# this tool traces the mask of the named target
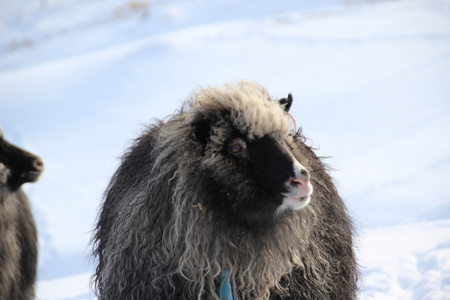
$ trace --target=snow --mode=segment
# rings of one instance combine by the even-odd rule
[[[450,244],[449,240],[450,234],[450,219],[433,221],[425,221],[386,227],[379,227],[363,230],[361,238],[362,249],[359,254],[359,262],[362,267],[365,276],[364,283],[363,299],[447,299],[450,294]]]
[[[326,156],[341,193],[356,221],[359,237],[357,244],[359,262],[362,268],[361,299],[450,299],[450,195],[447,188],[450,176],[450,2],[446,0],[351,1],[339,0],[268,1],[170,0],[97,0],[93,1],[57,0],[0,0],[0,123],[7,139],[43,157],[46,170],[39,182],[24,186],[32,203],[39,230],[40,256],[37,291],[38,299],[95,299],[88,285],[93,266],[89,244],[103,192],[119,162],[119,158],[147,122],[170,115],[190,93],[200,86],[222,84],[244,78],[262,83],[275,97],[284,97],[289,93],[294,94],[293,114],[319,155]]]

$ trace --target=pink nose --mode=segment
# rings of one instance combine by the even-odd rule
[[[307,186],[310,178],[310,174],[309,173],[306,169],[302,168],[301,169],[297,169],[295,172],[295,178],[292,178],[291,180],[291,184],[298,185],[302,185]]]
[[[304,197],[311,193],[312,191],[312,187],[310,181],[310,176],[307,170],[303,169],[301,169],[296,172],[295,177],[296,178],[290,178],[289,182],[294,189],[295,191],[295,196],[292,197],[294,198],[299,198]]]
[[[309,176],[305,178],[299,178],[301,177],[291,179],[291,184],[302,186],[307,186],[309,181]]]

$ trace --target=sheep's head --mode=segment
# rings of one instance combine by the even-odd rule
[[[249,225],[263,225],[288,210],[300,210],[309,203],[313,189],[310,180],[309,172],[301,163],[291,130],[291,118],[287,113],[292,103],[292,96],[278,101],[271,100],[266,91],[261,87],[252,83],[242,82],[238,85],[230,85],[202,90],[195,98],[190,113],[193,139],[202,146],[203,153],[199,171],[203,174],[205,185],[201,188],[206,190],[210,196],[204,205],[218,214],[230,219]]]
[[[1,128],[0,129],[0,184],[7,185],[12,189],[16,189],[26,182],[36,182],[44,169],[43,163],[41,159],[35,155],[24,150],[12,144],[5,140]]]

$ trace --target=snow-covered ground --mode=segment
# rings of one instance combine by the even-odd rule
[[[290,91],[294,96],[293,114],[320,156],[332,156],[326,160],[334,169],[332,174],[356,221],[359,235],[358,250],[363,277],[360,299],[450,299],[450,105],[450,0],[349,1],[341,0],[285,0],[281,1],[221,0],[0,0],[0,123],[7,139],[43,157],[47,169],[39,182],[24,186],[32,203],[39,229],[40,245],[39,279],[37,293],[39,299],[94,299],[89,287],[89,278],[93,268],[89,243],[103,191],[119,162],[119,158],[146,123],[172,113],[193,90],[202,85],[221,84],[243,78],[260,82],[275,96],[284,98]]]

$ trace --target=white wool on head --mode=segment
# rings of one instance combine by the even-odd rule
[[[236,128],[242,132],[247,133],[249,139],[252,140],[277,132],[281,135],[288,135],[291,127],[291,121],[285,111],[283,106],[280,105],[278,101],[273,101],[266,90],[261,86],[255,83],[246,81],[241,81],[237,84],[227,84],[222,86],[203,88],[194,97],[193,107],[194,111],[218,111],[225,110],[230,111],[231,120]]]

